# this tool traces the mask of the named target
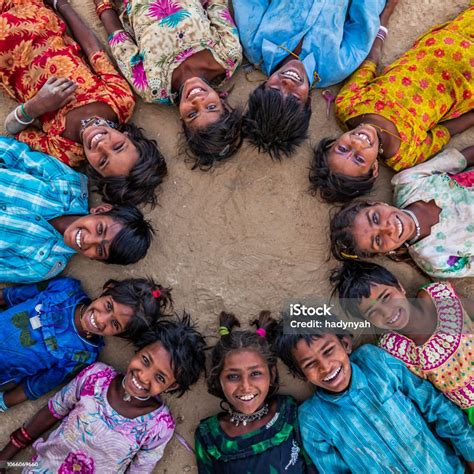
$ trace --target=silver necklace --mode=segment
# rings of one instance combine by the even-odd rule
[[[240,423],[244,426],[254,421],[259,420],[265,416],[269,411],[269,406],[266,402],[260,409],[253,413],[248,415],[240,412],[234,411],[232,407],[229,407],[227,410],[230,416],[230,422],[234,424],[237,427]]]
[[[402,212],[406,213],[408,215],[413,219],[416,229],[416,233],[414,237],[409,241],[407,243],[408,245],[412,245],[416,242],[417,242],[420,237],[421,233],[420,225],[418,219],[415,214],[411,211],[407,209],[402,209]]]
[[[124,384],[125,377],[123,377],[122,380],[122,387],[124,391],[124,393],[123,398],[122,396],[123,401],[130,402],[132,398],[132,395],[129,394],[125,389],[125,382]],[[133,396],[133,398],[137,399],[141,401],[145,401],[149,399],[150,397],[151,396],[145,397],[139,397]]]

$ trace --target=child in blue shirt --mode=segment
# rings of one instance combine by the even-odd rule
[[[299,408],[299,418],[304,447],[320,472],[366,472],[370,473],[399,472],[442,474],[464,474],[464,464],[460,456],[469,464],[470,469],[474,469],[474,430],[463,413],[428,382],[412,374],[401,361],[372,345],[365,345],[353,352],[351,336],[325,333],[323,328],[319,334],[294,335],[286,334],[281,330],[274,343],[277,352],[293,374],[310,382],[317,387],[316,393]]]
[[[33,151],[25,144],[6,137],[0,137],[0,282],[29,283],[50,279],[63,271],[72,255],[78,253],[95,260],[124,265],[136,262],[145,256],[152,239],[152,230],[140,211],[133,206],[114,206],[103,204],[89,210],[88,201],[87,178],[56,159],[42,153]]]
[[[168,307],[173,307],[170,291],[150,279],[136,278],[119,281],[110,280],[105,283],[101,295],[92,301],[83,290],[79,281],[69,278],[60,278],[41,284],[10,287],[0,290],[0,304],[6,307],[0,314],[0,413],[28,399],[36,399],[70,378],[87,365],[95,361],[103,346],[103,336],[119,336],[133,342],[141,338],[142,333],[165,314]],[[5,391],[5,384],[14,384]]]

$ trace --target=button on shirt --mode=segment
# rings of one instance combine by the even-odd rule
[[[321,473],[333,473],[365,472],[377,474],[381,472],[398,473],[463,474],[464,470],[459,455],[468,461],[474,461],[474,429],[470,426],[464,413],[428,382],[414,375],[405,367],[404,363],[372,345],[364,345],[351,356],[352,377],[350,387],[340,395],[319,390],[300,407],[299,417],[304,447]],[[439,438],[451,441],[454,449]]]
[[[0,137],[0,282],[30,283],[49,279],[63,271],[71,257],[76,251],[65,244],[62,235],[47,221],[65,215],[85,215],[89,213],[88,204],[87,178],[59,161],[43,153],[33,151],[25,144],[6,137]]]
[[[277,67],[299,44],[303,40],[300,56],[310,83],[313,83],[315,71],[321,80],[314,86],[325,87],[340,82],[352,73],[363,61],[367,56],[375,39],[380,23],[379,16],[385,4],[385,0],[281,0],[277,1],[259,0],[233,0],[234,16],[246,57],[255,65],[260,66],[267,76],[271,75]]]

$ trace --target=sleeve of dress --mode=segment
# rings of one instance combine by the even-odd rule
[[[81,392],[84,386],[88,381],[88,379],[93,373],[97,364],[93,364],[83,369],[83,370],[71,381],[53,396],[49,399],[48,406],[49,410],[54,417],[58,419],[64,418],[74,407],[81,397]]]
[[[434,427],[439,437],[449,440],[456,450],[457,454],[461,454],[466,461],[474,461],[474,430],[470,425],[467,418],[463,412],[449,400],[429,382],[420,378],[413,374],[408,370],[403,362],[388,355],[389,354],[383,354],[387,361],[387,365],[401,383],[401,390],[407,397],[411,399],[418,408],[426,421]]]
[[[43,371],[38,372],[34,375],[26,378],[22,380],[22,385],[27,398],[31,400],[35,400],[69,379],[80,370],[84,368],[84,364],[81,364],[76,361],[59,361],[58,365],[55,366]]]
[[[335,446],[331,445],[323,434],[319,432],[311,422],[311,417],[302,416],[300,412],[299,416],[301,436],[303,441],[304,448],[318,470],[323,473],[328,473],[349,474],[351,470],[344,460]],[[302,422],[303,418],[307,421]]]
[[[349,77],[340,90],[335,101],[335,111],[337,118],[343,122],[345,122],[345,117],[353,115],[351,111],[353,104],[356,104],[362,100],[364,89],[376,76],[377,66],[375,63],[369,60],[365,60],[355,72]]]
[[[166,411],[159,415],[155,423],[156,429],[140,447],[140,449],[134,457],[128,471],[131,474],[146,474],[152,472],[157,462],[162,458],[165,447],[172,438],[174,431],[174,422],[170,413]]]
[[[448,148],[431,159],[425,162],[408,169],[401,171],[392,178],[392,185],[394,186],[407,184],[431,175],[443,172],[454,174],[456,174],[464,170],[467,166],[466,159],[460,151],[452,148]]]
[[[195,451],[196,461],[198,469],[198,474],[214,474],[215,472],[212,460],[206,449],[204,441],[199,431],[199,426],[195,433]]]
[[[122,73],[121,75],[113,65],[105,51],[97,51],[87,58],[94,72],[101,78],[110,95],[112,95],[114,100],[114,104],[109,104],[117,114],[120,122],[125,123],[131,118],[135,104],[135,98],[127,80],[132,84],[134,84],[133,80],[126,74],[122,68],[118,57],[117,62]],[[109,37],[109,43],[111,47],[113,55],[115,56],[114,50]],[[130,39],[134,46],[138,50],[134,42]]]
[[[215,48],[219,48],[220,56],[226,63],[226,79],[231,77],[242,60],[242,49],[239,38],[239,34],[233,19],[228,8],[227,0],[210,0],[207,6],[207,14],[211,24],[212,37],[219,39]]]
[[[341,82],[359,66],[369,54],[380,25],[380,21],[379,16],[385,4],[385,0],[352,0],[349,4],[349,10],[347,11],[342,39],[339,50],[335,52],[335,57],[330,58],[330,67],[324,69],[324,83],[329,85]]]

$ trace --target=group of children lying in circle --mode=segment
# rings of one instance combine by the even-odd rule
[[[474,125],[473,66],[474,7],[421,36],[410,50],[377,75],[388,22],[398,0],[292,1],[234,0],[232,16],[225,0],[127,0],[118,12],[111,0],[96,0],[96,12],[106,30],[119,73],[91,31],[66,0],[5,0],[0,3],[0,75],[5,91],[20,103],[6,118],[5,128],[17,138],[0,137],[0,282],[26,283],[1,290],[0,411],[39,397],[72,378],[32,419],[13,432],[0,454],[0,461],[8,460],[33,442],[35,466],[23,472],[151,472],[173,434],[175,425],[169,409],[158,396],[163,393],[185,394],[204,372],[206,343],[187,313],[172,316],[171,290],[149,279],[108,280],[100,297],[92,302],[75,279],[58,277],[74,253],[109,263],[127,265],[145,257],[154,233],[137,205],[156,204],[155,190],[166,175],[166,164],[157,144],[130,122],[137,94],[146,102],[178,106],[187,150],[197,168],[207,169],[237,153],[244,139],[276,160],[291,155],[307,137],[311,111],[311,88],[332,86],[352,74],[335,99],[336,117],[348,131],[337,138],[324,138],[315,148],[309,176],[312,188],[326,202],[348,202],[330,219],[331,253],[343,263],[330,277],[344,310],[386,331],[376,346],[366,344],[353,352],[350,333],[285,334],[283,323],[262,310],[251,330],[237,329],[240,323],[232,313],[219,314],[219,342],[213,347],[207,374],[208,392],[222,400],[223,413],[201,420],[195,435],[195,451],[199,472],[404,472],[459,473],[474,469],[473,304],[460,298],[449,283],[435,281],[420,290],[415,301],[409,300],[401,283],[388,270],[361,259],[380,254],[407,254],[428,276],[445,278],[474,277],[474,170],[474,148],[441,150],[451,137]],[[229,105],[217,86],[232,77],[242,60],[242,46],[247,58],[269,78],[251,93],[245,113]],[[96,360],[103,346],[103,336],[121,336],[137,349],[124,375]],[[316,393],[299,407],[292,397],[279,395],[278,356],[293,374],[317,387]],[[395,205],[358,199],[372,190],[378,175],[379,159],[398,172],[393,179]],[[88,182],[104,199],[98,207],[88,209]],[[59,425],[47,438],[41,436],[60,420]],[[82,166],[87,177],[71,168]]]

